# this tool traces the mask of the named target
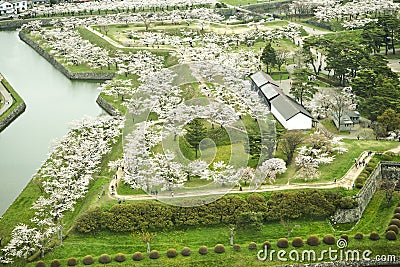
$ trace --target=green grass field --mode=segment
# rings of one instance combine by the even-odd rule
[[[160,251],[161,257],[156,260],[150,260],[145,252],[146,248],[145,243],[141,242],[138,236],[127,233],[121,233],[101,232],[95,236],[72,233],[65,239],[63,247],[58,247],[46,256],[46,263],[54,259],[59,259],[64,262],[71,257],[81,259],[86,255],[92,255],[96,258],[105,253],[113,256],[117,253],[123,253],[127,255],[127,262],[121,263],[112,262],[113,266],[217,266],[270,266],[279,264],[278,260],[263,262],[258,261],[256,256],[264,241],[271,241],[272,249],[279,250],[276,243],[279,238],[286,236],[287,232],[279,222],[270,222],[265,224],[260,232],[251,230],[236,230],[234,243],[241,245],[241,251],[235,252],[229,245],[229,232],[228,226],[190,228],[164,232],[157,232],[155,238],[151,243],[151,248]],[[321,239],[326,234],[331,233],[337,238],[345,232],[349,237],[348,248],[362,250],[370,249],[374,255],[383,254],[381,255],[397,254],[400,241],[387,241],[383,236],[388,222],[392,216],[394,208],[400,199],[400,194],[396,193],[391,205],[388,207],[383,192],[378,191],[368,206],[361,220],[352,230],[346,231],[334,230],[326,219],[301,219],[293,221],[295,226],[289,238],[289,242],[295,237],[301,237],[305,239],[312,234],[318,235]],[[178,252],[186,246],[192,249],[192,256],[186,257],[179,255],[174,259],[166,258],[166,251],[170,248],[175,248]],[[328,245],[321,243],[318,247],[305,246],[296,250],[300,252],[305,249],[315,251],[317,255],[324,249],[328,249]],[[142,262],[132,262],[131,255],[136,251],[141,251],[145,257]],[[212,248],[219,243],[225,245],[226,251],[222,254],[216,254]],[[381,239],[377,241],[368,240],[369,233],[376,231],[381,235]],[[203,244],[209,248],[209,254],[202,256],[197,251]],[[360,241],[354,239],[354,234],[360,231],[364,233],[364,239]],[[251,242],[257,242],[257,250],[249,250],[247,245]],[[295,248],[289,245],[288,251]],[[28,264],[29,267],[35,264]],[[332,246],[334,250],[337,246]],[[79,266],[84,266],[80,262]]]
[[[10,108],[6,110],[3,114],[0,115],[0,121],[1,121],[5,118],[16,108],[21,104],[24,102],[22,98],[20,96],[13,88],[4,77],[0,82],[1,82],[6,89],[11,95],[13,99],[13,102]],[[0,107],[2,106],[1,104]]]

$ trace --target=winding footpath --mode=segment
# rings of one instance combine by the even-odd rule
[[[256,189],[247,189],[245,188],[241,191],[237,188],[228,190],[226,189],[216,190],[207,190],[201,191],[201,190],[181,192],[175,192],[174,198],[184,198],[204,196],[215,195],[222,195],[228,193],[244,193],[259,192],[278,191],[300,189],[328,189],[341,187],[346,189],[351,190],[355,181],[358,176],[364,169],[364,168],[374,155],[374,153],[370,153],[367,151],[363,151],[356,161],[362,162],[365,159],[365,166],[361,166],[357,168],[354,163],[344,176],[336,181],[316,183],[300,183],[280,185],[263,185]],[[168,192],[164,192],[157,196],[148,194],[128,195],[119,195],[117,191],[113,190],[111,186],[115,187],[116,182],[119,185],[122,181],[124,173],[120,167],[116,173],[116,179],[112,179],[109,185],[108,196],[114,199],[120,199],[121,201],[130,200],[139,200],[162,199],[173,197]],[[400,146],[387,151],[396,153],[400,153]]]
[[[12,105],[13,104],[13,100],[12,96],[7,90],[1,82],[0,83],[0,94],[3,96],[5,103],[3,103],[0,109],[0,116],[6,112]],[[0,81],[2,80],[2,76],[0,74]]]

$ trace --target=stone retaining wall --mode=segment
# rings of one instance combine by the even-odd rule
[[[114,74],[110,73],[90,73],[92,72],[84,73],[75,73],[71,72],[68,70],[51,55],[41,47],[35,42],[27,36],[24,32],[20,31],[19,34],[20,39],[26,43],[31,47],[51,64],[58,70],[71,80],[111,80],[114,76]]]
[[[377,188],[378,183],[381,178],[381,164],[378,165],[371,174],[361,189],[355,197],[358,203],[358,207],[351,209],[338,209],[333,216],[333,221],[339,223],[345,223],[358,221],[361,217],[366,207],[372,198]]]
[[[117,116],[121,115],[119,111],[110,104],[99,95],[96,101],[100,107],[101,107],[109,114],[113,116]]]
[[[32,21],[32,19],[28,19],[30,20],[14,20],[4,21],[0,22],[0,31],[11,31],[15,30],[19,28],[30,21]],[[51,26],[51,19],[40,19],[41,23],[42,21],[42,26]]]
[[[2,131],[9,125],[20,115],[24,112],[26,108],[26,104],[23,102],[18,106],[0,122],[0,132]]]

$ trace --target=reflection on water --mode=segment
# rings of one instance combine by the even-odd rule
[[[68,123],[85,115],[99,115],[102,111],[95,101],[98,94],[97,88],[98,84],[85,82],[71,81],[63,75],[38,54],[23,42],[19,40],[17,32],[0,32],[0,71],[24,100],[27,106],[26,111],[6,129],[0,135],[0,215],[4,212],[26,185],[32,176],[41,165],[42,161],[46,159],[51,140],[62,137],[68,131]]]

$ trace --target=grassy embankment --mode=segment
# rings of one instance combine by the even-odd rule
[[[3,77],[4,78],[0,81],[6,89],[11,95],[13,99],[13,102],[10,108],[2,114],[0,116],[0,121],[1,121],[7,117],[11,112],[21,104],[24,102],[20,95],[16,92],[6,79]]]

